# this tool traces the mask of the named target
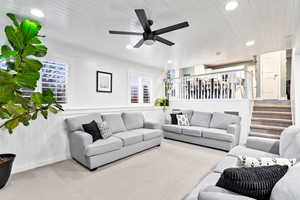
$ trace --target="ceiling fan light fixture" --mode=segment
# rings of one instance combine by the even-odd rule
[[[225,7],[225,10],[228,11],[232,11],[236,9],[239,5],[238,1],[236,0],[231,0],[228,2],[227,3]]]
[[[145,44],[149,46],[153,45],[155,41],[153,40],[145,40],[144,43]]]

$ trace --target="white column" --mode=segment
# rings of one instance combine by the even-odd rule
[[[294,53],[293,58],[292,64],[291,81],[291,100],[293,116],[294,121],[296,126],[300,126],[300,52],[297,53]],[[300,51],[300,49],[298,50]]]

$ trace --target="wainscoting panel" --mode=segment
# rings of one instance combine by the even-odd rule
[[[27,170],[46,165],[68,159],[70,158],[69,144],[68,133],[65,126],[64,119],[71,117],[95,112],[104,113],[131,111],[142,111],[146,120],[157,122],[163,122],[164,118],[164,113],[160,107],[144,106],[142,107],[122,107],[88,108],[71,108],[67,109],[63,112],[56,115],[50,114],[48,120],[45,120],[41,117],[35,121],[32,122],[31,126],[27,127],[20,125],[11,135],[4,130],[0,130],[0,153],[15,153],[17,156],[13,168],[13,173],[15,173]]]

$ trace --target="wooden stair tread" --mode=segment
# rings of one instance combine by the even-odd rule
[[[265,121],[272,122],[287,123],[291,123],[292,125],[292,120],[286,119],[272,118],[265,118],[255,117],[251,119],[254,121]]]
[[[287,112],[273,111],[254,111],[251,113],[256,114],[269,114],[284,115],[291,115],[291,112]]]
[[[278,135],[276,135],[264,133],[254,132],[250,132],[249,136],[252,136],[261,137],[274,139],[278,139],[281,137]]]
[[[269,105],[265,104],[267,105],[261,104],[255,104],[254,107],[261,108],[287,108],[287,109],[292,107],[289,105]]]
[[[261,125],[251,124],[250,128],[260,129],[271,130],[276,130],[281,131],[285,129],[286,127],[273,126]]]

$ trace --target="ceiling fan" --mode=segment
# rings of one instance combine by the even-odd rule
[[[134,32],[118,31],[114,31],[110,30],[109,33],[112,34],[131,35],[135,35],[139,36],[140,35],[144,37],[134,46],[134,48],[138,48],[142,46],[145,42],[146,45],[151,45],[156,41],[158,41],[167,45],[171,46],[176,44],[159,36],[160,35],[169,32],[184,28],[189,26],[188,22],[184,22],[170,26],[160,29],[153,31],[151,29],[151,25],[153,25],[153,20],[148,20],[144,9],[135,9],[136,14],[143,28],[144,32],[142,33]]]

